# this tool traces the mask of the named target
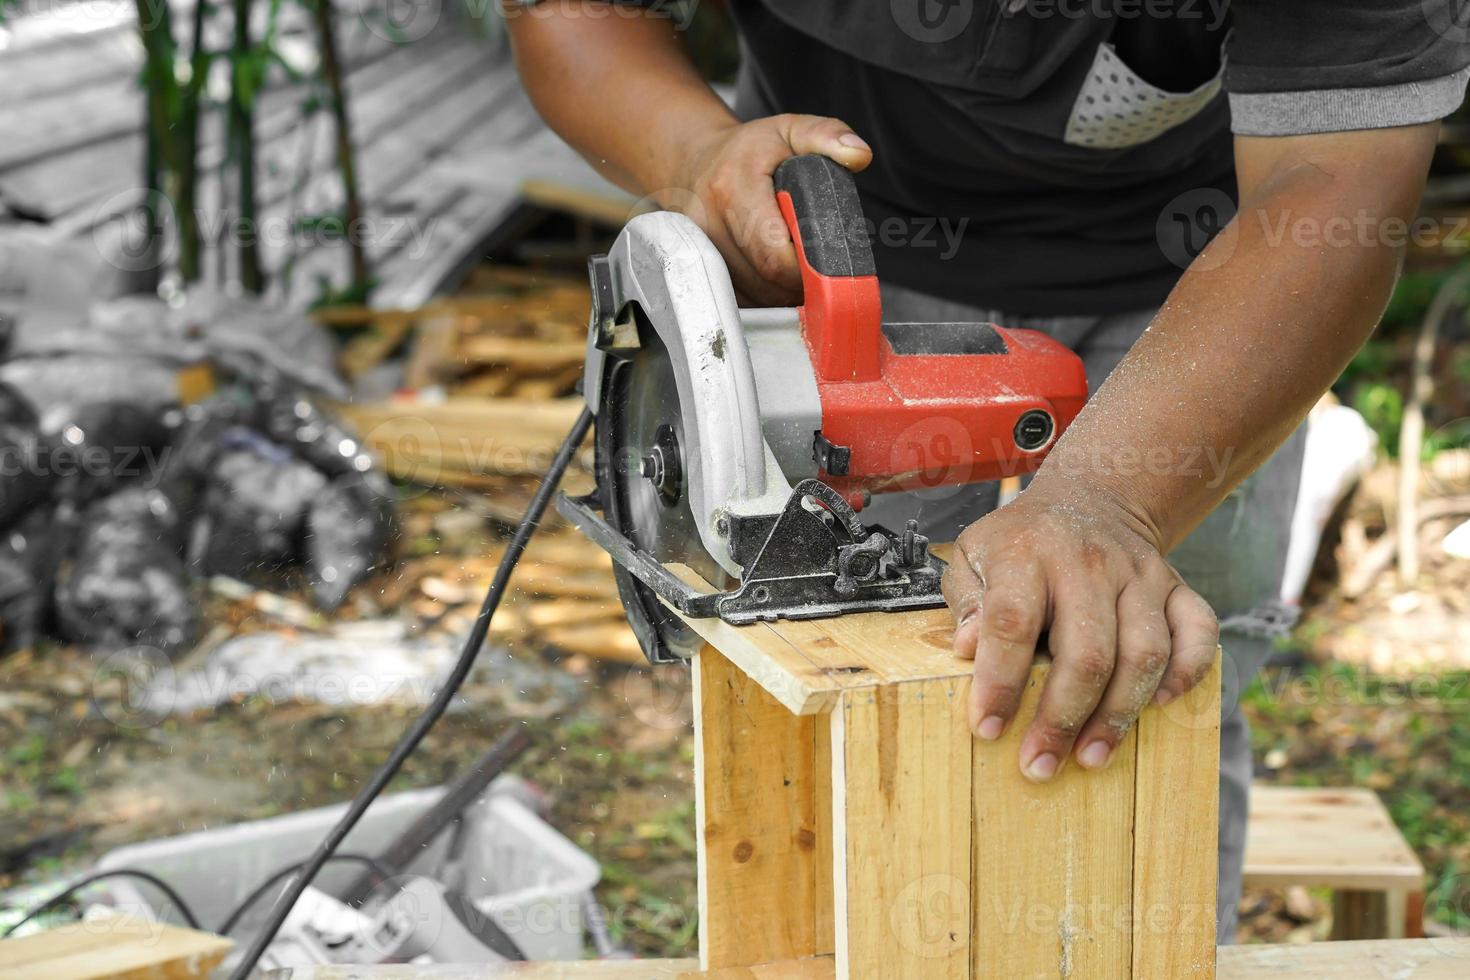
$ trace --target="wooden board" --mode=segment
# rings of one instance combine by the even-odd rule
[[[128,980],[203,980],[233,946],[232,940],[207,933],[153,922],[132,915],[108,914],[25,937],[0,941],[0,980],[93,980],[98,977]]]
[[[701,965],[706,968],[749,965],[810,955],[817,951],[816,916],[818,850],[831,844],[819,838],[815,816],[818,775],[814,768],[817,719],[793,715],[715,650],[707,649],[698,656],[695,669],[696,739],[696,800],[698,839],[700,941]]]
[[[1424,885],[1424,869],[1374,791],[1360,788],[1334,789],[1285,787],[1255,785],[1251,790],[1244,876],[1245,884],[1260,887],[1313,886],[1357,890],[1419,890]]]
[[[814,714],[832,710],[841,692],[904,680],[940,680],[969,676],[970,666],[954,658],[951,649],[953,618],[947,608],[897,614],[877,613],[858,614],[819,621],[782,621],[734,627],[718,619],[685,619],[692,629],[720,651],[794,714]],[[688,568],[670,565],[670,569],[701,590],[711,587]]]
[[[1016,720],[996,743],[974,742],[973,915],[973,969],[976,978],[1043,977],[1128,977],[1131,957],[1131,911],[1134,868],[1133,834],[1136,739],[1132,733],[1116,751],[1112,764],[1102,772],[1084,772],[1072,760],[1054,780],[1040,785],[1027,780],[1019,770],[1018,757],[1027,722],[1034,714],[1050,666],[1044,663],[1033,669]]]
[[[583,408],[582,400],[571,398],[558,400],[462,399],[437,403],[403,402],[340,405],[337,410],[356,430],[366,446],[381,455],[393,476],[422,483],[435,483],[444,471],[489,477],[543,473]]]
[[[1217,952],[1218,980],[1461,980],[1470,975],[1470,938],[1449,939],[1236,946],[1220,947]],[[562,963],[415,966],[409,965],[299,967],[292,970],[292,980],[565,980],[795,980],[832,980],[836,972],[830,956],[700,973],[694,960],[593,961]]]
[[[961,980],[970,976],[971,806],[971,738],[965,726],[968,677],[910,682],[848,691],[831,715],[835,959],[837,976]]]
[[[1213,977],[1216,921],[1221,660],[1218,656],[1209,673],[1191,692],[1162,708],[1152,706],[1144,711],[1137,726],[1136,791],[1134,810],[1133,896],[1134,931],[1133,976],[1139,978]]]

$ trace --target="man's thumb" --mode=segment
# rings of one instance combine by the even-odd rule
[[[796,155],[807,154],[819,154],[829,157],[853,172],[865,169],[872,161],[874,150],[845,123],[837,119],[817,116],[795,116],[787,134],[787,141]]]

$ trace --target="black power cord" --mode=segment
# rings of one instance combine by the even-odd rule
[[[307,863],[303,861],[280,869],[255,888],[226,918],[216,931],[219,935],[227,936],[260,898],[274,886],[291,874],[301,870]],[[353,862],[366,866],[384,882],[390,879],[394,876],[382,863],[367,855],[345,852],[329,855],[328,861]]]
[[[104,880],[122,877],[134,878],[147,882],[160,890],[177,910],[188,927],[199,929],[199,924],[193,912],[173,888],[157,876],[142,870],[123,868],[98,872],[87,876],[71,884],[55,895],[31,909],[23,918],[9,927],[0,938],[8,938],[24,925],[34,919],[66,904],[69,899],[85,887]]]
[[[510,575],[539,523],[564,472],[593,423],[592,411],[584,407],[541,482],[505,553],[456,662],[433,701],[409,727],[385,761],[351,803],[347,811],[318,846],[283,897],[277,900],[264,927],[258,932],[232,972],[229,980],[246,980],[284,922],[296,901],[446,709],[468,674],[488,634],[490,623],[507,587]]]
[[[66,904],[67,900],[83,889],[100,881],[120,877],[134,878],[147,882],[161,891],[190,928],[200,928],[197,918],[190,907],[174,889],[163,880],[149,872],[138,869],[123,868],[103,871],[82,878],[28,911],[22,919],[10,926],[0,938],[7,938],[27,923],[42,915]],[[220,935],[227,935],[251,907],[273,886],[289,875],[301,869],[306,862],[301,862],[279,869],[255,889],[230,913],[216,932]],[[329,860],[355,862],[366,866],[383,881],[393,878],[393,873],[380,862],[367,855],[345,852],[331,855]]]

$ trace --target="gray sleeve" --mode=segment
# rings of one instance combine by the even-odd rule
[[[1394,127],[1436,121],[1452,113],[1464,100],[1470,75],[1470,66],[1430,80],[1375,86],[1276,92],[1229,93],[1233,133],[1245,136],[1284,136]]]

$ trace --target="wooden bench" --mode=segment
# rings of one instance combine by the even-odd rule
[[[1362,788],[1305,788],[1256,785],[1252,788],[1244,871],[1245,886],[1276,888],[1292,886],[1325,887],[1334,890],[1332,938],[1344,940],[1423,937],[1424,869],[1374,791]]]

